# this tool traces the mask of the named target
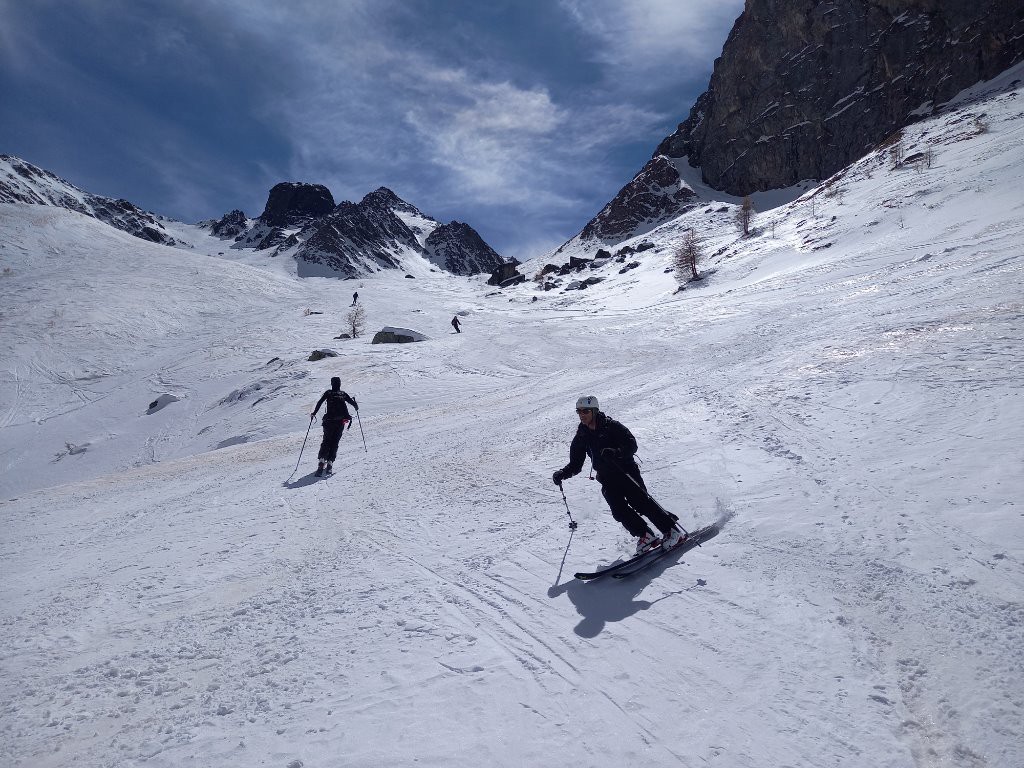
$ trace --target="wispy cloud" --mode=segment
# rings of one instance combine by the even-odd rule
[[[420,97],[409,103],[404,115],[405,123],[412,128],[422,144],[427,159],[450,174],[453,182],[483,203],[528,204],[532,197],[538,205],[568,204],[549,184],[542,184],[544,174],[556,160],[553,146],[570,116],[553,103],[547,90],[542,88],[523,89],[506,82],[481,82],[465,71],[438,69],[421,78],[416,89]]]
[[[595,42],[590,55],[607,67],[607,79],[622,89],[646,91],[678,82],[689,68],[706,72],[719,54],[727,31],[743,9],[744,0],[628,0],[559,0],[559,4]]]
[[[29,5],[0,0],[2,59],[19,78],[21,99],[55,105],[47,129],[66,135],[58,155],[91,172],[102,166],[109,182],[117,168],[136,185],[151,184],[150,196],[135,202],[158,211],[193,219],[215,216],[235,206],[257,213],[271,184],[290,179],[328,184],[337,199],[355,199],[384,184],[435,217],[464,219],[513,256],[573,235],[631,176],[690,104],[677,86],[687,78],[703,81],[742,0],[630,0],[560,0],[518,0],[516,4],[480,4],[474,0],[224,0],[114,0],[64,9],[58,0],[37,0]],[[79,112],[94,150],[83,154],[76,132],[57,128]],[[89,178],[75,178],[88,189]]]

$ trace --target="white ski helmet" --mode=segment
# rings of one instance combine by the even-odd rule
[[[576,410],[585,409],[598,410],[599,408],[598,399],[594,396],[581,396],[576,403]]]

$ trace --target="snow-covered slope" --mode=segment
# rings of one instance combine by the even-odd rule
[[[434,765],[1007,766],[1024,764],[1021,744],[1024,560],[1021,372],[1024,115],[1020,89],[964,104],[907,132],[906,149],[934,148],[931,168],[867,159],[813,194],[755,219],[755,237],[738,239],[729,205],[714,203],[646,235],[655,245],[630,272],[602,266],[607,279],[583,292],[487,289],[481,278],[381,274],[362,281],[297,280],[272,265],[258,269],[93,231],[90,219],[55,209],[2,205],[0,449],[3,495],[0,687],[0,761],[7,765]],[[638,437],[647,486],[689,526],[723,520],[718,537],[631,580],[583,584],[570,574],[613,561],[633,546],[584,474],[566,482],[564,503],[549,475],[566,461],[579,394],[593,394]],[[343,437],[337,476],[318,483],[311,475],[320,430],[314,424],[296,473],[311,406],[335,373],[360,403],[360,421]],[[691,225],[704,237],[706,279],[677,294],[668,253]],[[335,340],[356,284],[368,317],[366,339]],[[368,336],[383,324],[413,328],[431,338],[416,344],[369,345]],[[181,398],[148,415],[148,404],[164,392]],[[339,357],[309,363],[308,350],[335,348]],[[580,527],[567,529],[566,503]],[[463,333],[447,326],[458,311]]]
[[[108,198],[86,192],[54,174],[18,158],[8,155],[0,155],[0,203],[20,203],[63,207],[95,218],[138,238],[168,245],[176,245],[175,241],[166,232],[161,218],[138,208],[127,200]]]

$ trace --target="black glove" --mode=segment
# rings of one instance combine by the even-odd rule
[[[310,420],[312,421],[315,417],[315,413],[311,413],[310,416]]]
[[[553,473],[552,477],[553,483],[560,486],[564,477],[563,470],[558,470]]]
[[[353,405],[356,411],[360,410],[359,409],[358,405],[353,397]]]

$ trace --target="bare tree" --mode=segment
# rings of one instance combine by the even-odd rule
[[[905,150],[902,139],[902,135],[899,135],[896,141],[891,146],[889,150],[889,156],[892,163],[892,170],[899,169],[903,164],[905,156]]]
[[[745,196],[742,204],[736,213],[737,226],[741,229],[743,236],[748,236],[750,231],[750,226],[754,213],[754,206],[749,196]]]
[[[690,228],[682,243],[676,248],[674,258],[675,271],[677,279],[681,284],[693,280],[700,280],[696,265],[701,256],[700,245],[693,228]]]
[[[350,332],[352,338],[355,338],[363,331],[365,323],[365,310],[362,304],[357,304],[350,310],[346,316],[346,324]]]

